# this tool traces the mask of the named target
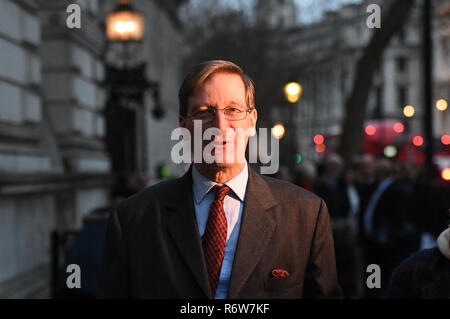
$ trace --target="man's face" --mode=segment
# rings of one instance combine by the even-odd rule
[[[234,107],[247,110],[245,88],[244,84],[240,76],[236,74],[226,73],[217,73],[207,80],[194,96],[189,98],[188,103],[187,118],[180,116],[180,126],[188,129],[191,133],[192,145],[194,145],[194,120],[191,116],[201,111],[212,108],[222,110],[226,108]],[[207,123],[202,123],[202,128],[201,132],[202,136],[205,131],[210,128],[216,128],[221,132],[221,136],[214,136],[209,140],[195,141],[197,143],[202,143],[202,151],[209,143],[214,142],[214,147],[211,153],[213,156],[219,154],[226,154],[228,151],[235,155],[231,159],[224,156],[213,165],[222,166],[230,166],[234,164],[245,157],[245,151],[248,140],[248,132],[255,129],[257,117],[257,111],[254,109],[246,114],[244,119],[234,121],[226,119],[224,113],[220,111],[215,112],[213,119]]]

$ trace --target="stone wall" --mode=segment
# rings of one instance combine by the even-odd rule
[[[105,145],[106,127],[104,113],[107,97],[105,85],[105,38],[103,29],[105,16],[117,5],[117,0],[1,0],[0,7],[0,298],[49,298],[51,248],[50,235],[52,231],[81,230],[85,216],[97,208],[111,207],[110,193],[115,173],[111,171],[111,159]],[[151,92],[147,93],[140,115],[143,120],[139,129],[143,136],[138,142],[139,158],[152,183],[158,182],[156,168],[161,162],[170,165],[173,176],[183,174],[183,167],[173,165],[170,156],[170,133],[178,124],[177,92],[181,81],[180,69],[182,46],[182,30],[176,15],[176,8],[165,1],[136,0],[131,3],[144,14],[146,27],[141,53],[147,64],[147,79],[158,83],[161,103],[166,115],[160,120],[151,116],[155,101]],[[81,29],[69,29],[66,25],[67,5],[75,3],[81,6]]]
[[[0,14],[0,99],[0,295],[4,298],[49,297],[50,233],[54,230],[80,229],[84,216],[94,209],[109,204],[108,192],[111,181],[109,170],[109,160],[103,145],[104,125],[101,111],[104,104],[104,93],[100,83],[103,77],[103,65],[100,56],[103,39],[93,11],[83,16],[83,29],[79,32],[66,28],[66,7],[71,1],[2,0]]]

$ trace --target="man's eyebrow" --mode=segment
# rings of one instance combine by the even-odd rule
[[[244,102],[244,105],[240,102],[230,101],[226,104],[229,105],[239,106],[243,106],[246,104]]]
[[[202,103],[200,104],[196,104],[192,106],[192,109],[196,109],[201,107],[216,108],[216,106],[212,104],[206,103]],[[231,100],[226,103],[227,106],[245,106],[245,103],[242,103]]]

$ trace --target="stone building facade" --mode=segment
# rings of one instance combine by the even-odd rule
[[[54,231],[76,230],[82,227],[84,217],[97,208],[111,206],[111,188],[115,180],[111,165],[112,159],[105,144],[106,127],[104,111],[108,97],[105,87],[105,37],[103,29],[105,16],[119,2],[111,0],[0,0],[0,298],[24,298],[49,297],[50,233]],[[156,119],[151,115],[155,96],[148,93],[141,108],[142,124],[139,129],[142,137],[136,151],[141,155],[143,173],[149,176],[148,184],[157,181],[156,167],[160,163],[170,164],[170,132],[177,124],[177,108],[176,91],[180,81],[179,66],[182,41],[181,28],[176,16],[176,10],[180,1],[153,1],[135,0],[132,4],[143,13],[146,24],[142,53],[147,63],[147,77],[159,84],[160,102],[165,111],[165,117]],[[69,13],[65,9],[73,2],[81,7],[81,29],[69,29],[65,23]],[[181,174],[183,170],[174,166],[172,174]]]

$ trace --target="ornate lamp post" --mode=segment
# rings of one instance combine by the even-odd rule
[[[120,0],[118,5],[106,18],[105,30],[106,40],[105,58],[106,68],[105,84],[108,96],[105,113],[106,123],[106,144],[111,157],[113,171],[119,175],[115,188],[117,195],[125,196],[140,188],[144,182],[139,180],[147,170],[148,157],[147,146],[147,127],[144,100],[146,92],[151,91],[154,103],[152,113],[155,118],[160,118],[164,115],[159,102],[159,87],[157,82],[149,81],[146,76],[146,63],[138,57],[144,37],[145,24],[143,15],[132,7],[129,0]]]

